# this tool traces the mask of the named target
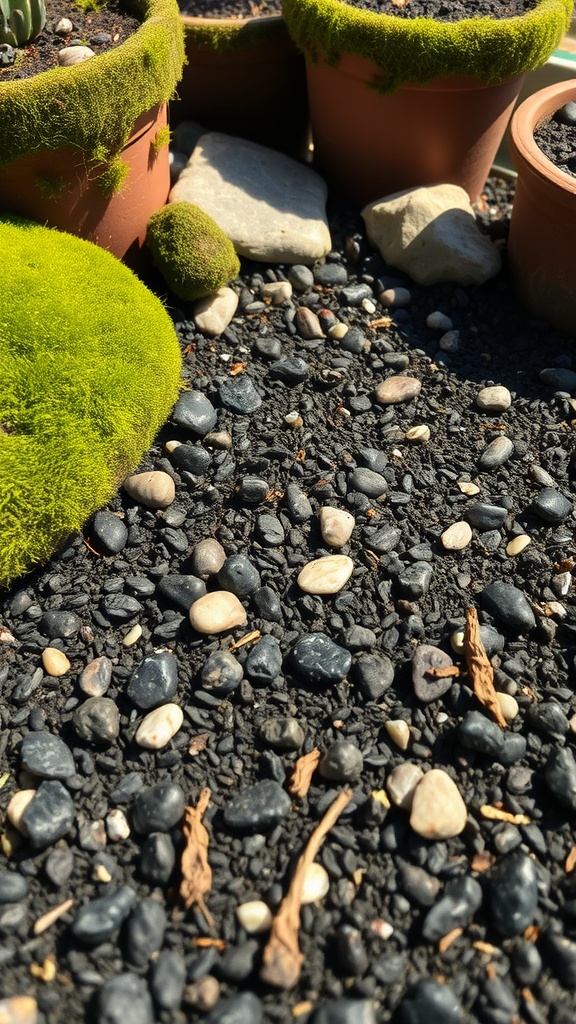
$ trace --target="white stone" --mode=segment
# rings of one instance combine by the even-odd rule
[[[246,611],[237,597],[228,591],[214,591],[201,597],[192,604],[189,613],[190,620],[192,627],[202,634],[210,634],[219,633],[240,626],[245,626],[247,622]]]
[[[510,408],[512,400],[510,391],[504,386],[495,385],[483,388],[476,396],[476,404],[477,408],[485,412],[492,413],[498,413],[506,411]]]
[[[122,641],[123,646],[128,647],[132,646],[141,638],[142,634],[142,626],[138,623],[132,627],[132,628],[124,637]]]
[[[355,520],[353,515],[344,510],[327,506],[320,509],[319,514],[319,523],[322,537],[325,543],[332,547],[340,547],[347,543],[351,536],[355,525]]]
[[[294,410],[286,414],[284,418],[284,423],[292,429],[296,430],[302,428],[303,424],[302,418],[298,412]]]
[[[411,808],[410,825],[415,832],[424,838],[432,840],[444,840],[459,835],[465,828],[467,817],[466,807],[457,786],[447,773],[441,769],[431,769],[424,776],[417,786]]]
[[[423,778],[423,772],[420,766],[406,762],[399,765],[390,772],[386,779],[386,791],[392,803],[405,810],[410,809],[416,788]]]
[[[391,739],[399,749],[406,750],[410,740],[410,726],[402,719],[397,720],[387,720],[385,723],[385,728]]]
[[[167,508],[173,502],[175,495],[175,485],[171,476],[163,471],[149,471],[128,476],[124,481],[123,486],[127,494],[134,500],[148,508],[154,510]]]
[[[509,541],[506,547],[506,554],[511,557],[518,555],[528,547],[532,542],[530,537],[525,534],[521,534],[514,537]]]
[[[295,264],[310,264],[326,255],[332,246],[325,210],[327,188],[323,179],[310,168],[280,153],[247,140],[211,131],[201,136],[185,168],[169,196],[169,202],[189,201],[196,204],[214,219],[231,241],[238,254],[260,261]]]
[[[269,300],[272,306],[278,306],[291,299],[293,293],[292,284],[288,281],[279,281],[275,282],[267,282],[260,287],[260,296],[264,301]]]
[[[328,332],[330,336],[336,340],[342,340],[349,331],[349,326],[344,323],[340,322],[330,327]]]
[[[198,330],[209,337],[215,337],[221,335],[229,325],[235,314],[238,304],[238,297],[234,291],[227,286],[223,286],[216,292],[197,301],[194,310],[194,323]]]
[[[46,647],[42,653],[42,661],[45,672],[50,676],[55,677],[61,677],[69,671],[71,666],[68,658],[60,649],[52,647]]]
[[[425,443],[430,440],[431,432],[429,426],[425,424],[421,424],[416,426],[415,426],[408,429],[405,436],[407,441]]]
[[[445,314],[439,311],[433,311],[426,317],[426,324],[429,328],[443,332],[450,331],[453,326],[452,320]]]
[[[352,559],[345,555],[327,555],[309,562],[298,575],[297,582],[301,589],[307,593],[316,595],[333,594],[339,592],[349,580],[354,566]]]
[[[136,743],[143,748],[155,750],[163,749],[180,729],[183,722],[183,711],[179,706],[173,703],[168,703],[153,710],[145,716],[137,730],[134,738]]]
[[[252,900],[240,905],[236,909],[236,916],[239,923],[244,930],[249,934],[257,934],[269,930],[273,921],[273,914],[269,907],[264,901],[258,900]]]
[[[35,999],[27,996],[14,996],[4,999],[0,999],[0,1024],[37,1024],[38,1018],[38,1007]]]
[[[380,252],[385,261],[406,273],[419,284],[429,285],[444,282],[451,282],[465,286],[481,284],[496,274],[501,268],[501,258],[497,247],[477,228],[474,211],[465,190],[456,185],[441,184],[426,188],[413,188],[383,198],[366,206],[362,212],[369,240]]]
[[[480,487],[470,481],[458,481],[458,487],[462,493],[468,496],[474,496],[480,493]]]
[[[67,35],[73,31],[73,25],[72,21],[68,18],[61,18],[57,23],[54,28],[55,34],[60,35]]]
[[[22,819],[24,812],[36,794],[36,789],[22,789],[13,794],[8,804],[6,812],[8,820],[17,831],[24,836],[27,836],[27,831]]]
[[[466,547],[471,542],[472,536],[472,531],[470,525],[465,521],[458,521],[447,528],[441,535],[441,543],[446,550],[460,550]]]
[[[451,634],[450,639],[450,644],[454,652],[458,653],[462,653],[464,649],[464,630],[458,630]]]
[[[130,834],[130,827],[123,811],[119,808],[113,808],[107,815],[105,820],[106,830],[109,839],[113,842],[117,842],[122,841],[128,838]]]
[[[330,880],[327,872],[323,865],[317,862],[313,862],[308,869],[304,877],[302,889],[302,905],[313,903],[325,897],[329,890],[330,884]]]
[[[58,51],[58,61],[59,65],[64,67],[73,66],[95,56],[95,52],[90,47],[79,45],[66,47]]]
[[[503,715],[507,723],[511,723],[517,716],[519,712],[519,706],[517,701],[514,696],[503,692],[496,692],[496,697]]]

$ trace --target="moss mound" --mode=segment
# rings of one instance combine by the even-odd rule
[[[60,542],[110,499],[122,479],[136,467],[177,398],[180,372],[179,344],[172,323],[161,303],[132,272],[103,249],[75,237],[16,218],[0,217],[0,251],[10,252],[10,273],[4,275],[0,296],[0,460],[2,483],[0,490],[0,586],[4,586],[52,554]]]
[[[527,14],[506,19],[470,18],[454,23],[438,22],[427,18],[405,19],[358,9],[337,0],[284,0],[284,17],[293,40],[312,60],[323,59],[334,66],[342,53],[351,53],[371,60],[380,72],[374,85],[382,91],[391,91],[406,82],[425,83],[440,75],[468,75],[489,82],[503,81],[544,64],[557,46],[570,21],[573,0],[542,0]]]
[[[287,28],[281,15],[240,19],[235,22],[231,19],[201,18],[190,19],[183,17],[186,42],[193,47],[223,54],[229,54],[259,45],[266,45],[274,41],[283,41],[288,37]]]
[[[152,252],[155,264],[176,296],[188,301],[192,301],[214,292],[239,274],[240,263],[232,244],[226,235],[211,217],[194,204],[183,201],[166,205],[155,213],[150,219],[147,226],[146,242]]]
[[[86,152],[90,164],[106,163],[124,147],[136,121],[143,113],[172,97],[182,73],[184,58],[183,28],[176,0],[133,0],[133,6],[144,20],[140,28],[118,47],[71,67],[58,67],[30,78],[0,83],[0,166],[32,152],[74,146]]]

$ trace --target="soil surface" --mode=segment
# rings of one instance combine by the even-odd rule
[[[484,16],[500,19],[522,15],[536,6],[535,0],[474,0],[473,4],[456,1],[452,3],[445,0],[345,0],[349,5],[378,13],[383,13],[409,19],[423,17],[445,22],[457,22],[467,18]]]
[[[561,170],[576,177],[576,123],[566,124],[555,115],[538,127],[534,134],[534,139],[547,158]],[[576,108],[576,104],[571,104],[572,107]]]
[[[98,11],[83,11],[67,0],[46,0],[47,17],[45,27],[41,34],[27,46],[17,49],[15,63],[7,67],[0,67],[0,82],[30,77],[58,66],[58,52],[65,47],[80,43],[88,46],[98,55],[118,46],[137,30],[141,23],[130,8],[116,0],[111,0]],[[73,25],[73,31],[65,35],[57,34],[54,30],[62,18],[69,19]]]
[[[185,14],[196,17],[217,18],[240,18],[264,16],[281,14],[282,10],[281,0],[263,0],[259,2],[255,0],[179,0],[180,10]]]

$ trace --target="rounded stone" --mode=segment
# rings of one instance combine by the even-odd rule
[[[504,464],[514,454],[514,445],[511,439],[503,435],[494,439],[485,449],[478,460],[478,469],[481,471],[490,471]]]
[[[218,572],[218,581],[222,589],[241,599],[247,597],[260,587],[260,576],[252,561],[246,555],[239,553],[228,556]]]
[[[139,708],[143,710],[149,710],[171,700],[176,693],[178,682],[178,668],[176,658],[171,652],[164,651],[155,653],[144,658],[131,675],[126,692],[130,700]]]
[[[535,498],[532,503],[532,510],[546,523],[550,525],[560,525],[571,514],[573,507],[573,503],[560,492],[553,488],[547,487],[542,490]]]
[[[349,492],[358,492],[365,495],[370,498],[379,498],[388,491],[388,483],[385,477],[380,473],[368,468],[358,467],[349,475],[347,483]]]
[[[244,666],[245,674],[253,684],[262,686],[271,684],[280,674],[282,669],[282,655],[279,642],[275,637],[265,634],[250,651]]]
[[[506,387],[498,385],[493,385],[484,388],[476,395],[476,405],[478,409],[484,412],[498,414],[506,411],[510,408],[512,401],[510,391]]]
[[[310,904],[324,898],[328,893],[330,886],[330,879],[326,869],[321,863],[314,861],[308,868],[303,879],[301,901],[303,905]]]
[[[246,612],[239,599],[232,593],[225,590],[210,592],[199,599],[191,606],[189,614],[191,626],[198,632],[204,634],[215,634],[248,624]]]
[[[257,934],[269,930],[272,924],[273,918],[272,912],[267,904],[260,900],[253,900],[242,904],[236,908],[236,916],[239,923],[244,930],[249,934]]]
[[[234,691],[240,683],[243,677],[243,668],[233,654],[224,650],[218,650],[211,654],[202,667],[200,674],[201,685],[203,689],[220,696],[224,696]]]
[[[439,648],[426,644],[419,644],[415,649],[412,660],[412,681],[416,698],[426,704],[441,698],[451,687],[454,681],[454,677],[449,675],[436,677],[429,670],[440,670],[453,667],[453,662],[450,656]]]
[[[494,581],[486,586],[480,595],[480,602],[483,608],[496,618],[502,625],[516,632],[522,633],[533,629],[535,625],[535,616],[525,595],[517,587],[502,581]]]
[[[111,978],[105,983],[98,993],[96,1024],[153,1024],[155,1017],[152,1001],[146,980],[131,973],[124,973]]]
[[[170,949],[162,949],[152,966],[152,974],[150,982],[150,991],[157,1006],[163,1011],[174,1012],[180,1008],[186,976],[186,964],[184,958],[178,951]]]
[[[538,895],[538,874],[533,859],[521,850],[517,850],[499,859],[490,875],[488,895],[493,924],[499,934],[507,938],[522,934],[529,925],[533,923],[537,911]]]
[[[468,521],[479,530],[486,531],[497,529],[502,526],[508,514],[508,510],[504,507],[498,506],[483,502],[476,502],[471,505],[465,513]]]
[[[203,437],[216,425],[217,415],[213,405],[203,393],[195,390],[182,393],[173,410],[171,417],[172,422],[198,437]]]
[[[411,808],[416,788],[423,779],[424,774],[420,766],[407,762],[395,767],[388,775],[386,779],[386,791],[392,803],[404,810],[410,810]]]
[[[118,707],[114,701],[105,697],[91,697],[74,710],[72,721],[75,730],[81,738],[89,742],[109,744],[116,740],[119,734],[120,724]]]
[[[410,825],[418,835],[431,840],[443,840],[459,835],[465,828],[467,817],[466,806],[456,785],[447,773],[440,769],[432,769],[424,775],[416,788],[411,808]]]
[[[404,403],[413,400],[419,395],[422,385],[418,379],[410,377],[396,376],[392,376],[379,384],[376,389],[376,401],[385,406]]]
[[[71,665],[69,660],[63,651],[53,647],[46,647],[42,653],[42,664],[47,675],[58,678],[66,674],[70,670]]]
[[[288,715],[266,719],[259,728],[259,734],[267,746],[277,750],[296,751],[300,750],[304,743],[305,733],[297,721]]]
[[[159,581],[157,589],[158,595],[183,611],[188,612],[192,604],[206,593],[206,584],[198,576],[185,574],[168,574]]]
[[[166,509],[175,499],[175,485],[172,477],[162,471],[150,471],[145,473],[133,474],[125,479],[123,486],[129,497],[148,508],[153,510]]]
[[[118,930],[138,900],[135,891],[127,885],[122,885],[114,891],[91,901],[80,908],[72,925],[71,929],[73,936],[87,945],[97,945],[112,937]]]
[[[153,710],[143,719],[135,734],[134,739],[137,745],[146,749],[157,750],[163,749],[177,733],[182,726],[184,717],[182,709],[174,703],[168,703]]]
[[[439,899],[427,914],[422,927],[422,935],[426,941],[435,942],[456,928],[467,926],[482,903],[483,897],[483,891],[478,881],[470,876],[464,876],[449,883],[443,897]]]
[[[29,732],[23,739],[21,749],[21,760],[24,767],[35,776],[45,779],[65,779],[74,774],[76,769],[71,750],[59,737],[46,732]]]
[[[301,637],[297,642],[292,652],[292,660],[296,673],[296,677],[301,676],[306,682],[315,683],[333,683],[338,682],[345,678],[353,661],[350,652],[334,643],[329,637],[322,633],[313,633]]]
[[[179,822],[183,816],[186,804],[184,793],[179,784],[168,781],[163,781],[145,789],[135,799],[132,809],[132,817],[134,828],[139,834],[146,835],[153,832],[167,832]]]
[[[128,530],[124,522],[115,514],[105,511],[98,511],[94,517],[92,524],[91,539],[96,542],[96,546],[105,553],[116,554],[124,550],[128,537]]]
[[[249,786],[227,800],[224,810],[224,823],[231,828],[257,832],[274,828],[289,813],[291,802],[289,795],[277,782],[271,779],[266,779]]]
[[[218,573],[226,560],[226,552],[220,543],[214,538],[205,538],[194,545],[191,556],[191,564],[193,572],[201,579],[206,580]]]
[[[252,380],[245,373],[236,377],[229,377],[220,384],[219,391],[220,400],[225,407],[236,414],[249,415],[256,411],[262,405],[262,400]]]
[[[464,1024],[464,1016],[456,995],[454,991],[449,984],[437,981],[430,978],[421,978],[412,987],[402,1002],[400,1008],[400,1018],[401,1024]]]
[[[126,928],[126,941],[128,958],[129,962],[139,967],[145,966],[148,962],[161,948],[164,938],[167,922],[166,913],[163,906],[155,899],[145,898],[138,902],[128,918]]]
[[[351,558],[345,555],[327,555],[309,562],[300,572],[297,578],[297,584],[306,593],[316,595],[328,595],[338,593],[345,585],[352,575],[354,564]]]
[[[43,849],[51,845],[68,834],[73,826],[75,811],[73,800],[65,787],[58,780],[49,780],[41,783],[22,814],[22,823],[32,849]]]
[[[446,550],[460,550],[466,547],[470,544],[472,537],[472,531],[470,525],[465,521],[457,521],[441,533],[441,543]]]
[[[363,757],[359,748],[353,742],[343,739],[339,739],[327,749],[319,764],[319,772],[323,778],[332,781],[345,782],[356,781],[360,778],[363,767]]]
[[[511,557],[513,557],[523,552],[532,542],[530,537],[525,534],[520,534],[510,540],[506,547],[506,554]]]
[[[102,697],[107,691],[110,685],[112,674],[112,663],[110,659],[104,655],[90,662],[84,669],[81,674],[79,681],[80,690],[92,697]]]

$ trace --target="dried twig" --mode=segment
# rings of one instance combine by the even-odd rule
[[[69,910],[73,905],[73,899],[68,899],[58,906],[52,909],[36,920],[33,926],[33,934],[36,936],[40,935]]]
[[[261,637],[261,633],[259,630],[255,630],[247,634],[246,634],[237,641],[235,641],[230,645],[229,650],[231,652],[249,643],[258,641]]]
[[[427,669],[425,674],[437,679],[442,678],[457,677],[461,674],[457,665],[449,665],[441,668],[431,667]]]
[[[288,791],[290,795],[299,799],[303,799],[307,793],[311,783],[312,776],[318,765],[322,754],[318,748],[314,748],[311,752],[301,757],[296,761],[288,787]]]
[[[467,609],[463,644],[463,648],[469,673],[472,679],[474,692],[478,699],[502,728],[506,728],[507,724],[498,701],[493,683],[493,670],[484,648],[480,637],[478,615],[474,607]]]
[[[565,864],[565,871],[568,873],[572,872],[576,866],[576,845],[574,845],[569,852],[566,859]]]
[[[269,940],[264,950],[260,975],[261,980],[268,984],[285,989],[291,988],[299,979],[303,957],[299,947],[298,938],[302,892],[305,875],[314,860],[325,837],[353,796],[352,790],[347,788],[337,796],[312,834],[299,858],[287,893],[281,903],[273,922]]]
[[[502,821],[516,825],[527,825],[531,823],[531,819],[527,815],[521,814],[515,814],[505,811],[501,808],[490,805],[482,805],[479,809],[482,816],[488,819]]]
[[[214,931],[214,921],[205,903],[204,896],[211,891],[212,873],[208,860],[209,835],[202,821],[210,799],[210,790],[206,787],[200,793],[196,809],[195,807],[185,807],[183,831],[186,844],[182,853],[181,862],[182,879],[179,892],[180,898],[186,908],[197,905],[203,914],[210,930]]]

